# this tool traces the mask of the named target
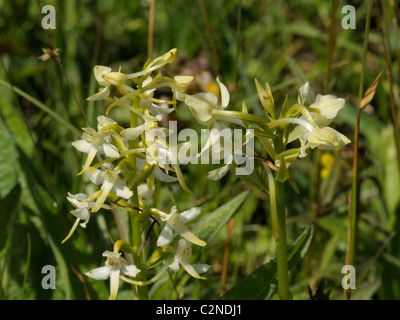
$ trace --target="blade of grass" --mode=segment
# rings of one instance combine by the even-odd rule
[[[351,206],[349,206],[349,218],[348,239],[346,257],[346,265],[350,265],[354,266],[356,254],[357,225],[359,198],[360,197],[359,190],[359,132],[361,113],[361,103],[364,91],[364,84],[365,68],[367,57],[371,15],[372,4],[372,0],[369,0],[368,6],[365,26],[362,59],[362,67],[360,77],[358,101],[359,105],[357,111],[357,115],[354,139],[353,172],[351,198]],[[344,292],[344,299],[351,299],[351,289],[346,289]]]
[[[204,2],[204,0],[198,0],[202,13],[207,32],[209,44],[211,48],[212,54],[216,69],[216,73],[222,78],[222,71],[221,67],[218,53],[216,47],[211,27]]]
[[[31,254],[31,242],[30,235],[28,232],[27,237],[27,242],[28,246],[27,255],[27,259],[26,264],[24,277],[22,286],[19,298],[21,300],[23,300],[25,289],[25,288],[27,281],[30,264]]]
[[[386,5],[383,0],[381,1],[382,7],[383,18],[385,23],[383,30],[380,17],[381,13],[378,5],[377,23],[381,38],[385,61],[387,77],[389,85],[390,109],[391,121],[393,126],[394,136],[395,141],[399,172],[400,175],[400,140],[398,123],[397,108],[395,104],[393,87],[392,66],[391,62],[392,60],[390,50],[387,49],[390,44],[388,39],[389,33],[388,18],[386,10]],[[386,35],[386,42],[385,39],[385,33]]]
[[[57,113],[47,106],[35,98],[30,95],[19,88],[11,85],[2,79],[0,79],[0,84],[9,89],[15,91],[15,93],[29,101],[40,109],[45,112],[56,120],[65,127],[69,129],[75,136],[79,136],[81,131],[67,121]]]
[[[395,231],[393,231],[384,242],[383,244],[375,255],[371,260],[367,267],[363,273],[360,277],[357,282],[357,287],[358,287],[362,284],[364,280],[367,276],[374,264],[378,259],[381,255],[385,249],[389,244],[397,232]]]

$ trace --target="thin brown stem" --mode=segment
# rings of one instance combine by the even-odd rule
[[[150,5],[149,14],[148,33],[148,52],[147,54],[149,59],[151,59],[152,58],[153,50],[154,29],[154,24],[155,8],[156,0],[151,0]]]

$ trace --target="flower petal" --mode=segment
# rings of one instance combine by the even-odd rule
[[[138,137],[144,132],[145,128],[145,124],[143,124],[136,127],[122,130],[120,134],[125,138],[128,140],[134,140]]]
[[[108,158],[119,158],[120,156],[120,154],[118,150],[114,145],[110,144],[103,144],[103,146],[102,147],[105,154]]]
[[[180,216],[179,223],[180,221],[183,225],[184,224],[189,221],[194,220],[201,212],[201,208],[195,207],[181,213]]]
[[[108,279],[112,270],[113,269],[109,266],[102,266],[104,267],[99,267],[89,271],[84,274],[91,278],[97,280],[104,280]]]
[[[180,262],[183,268],[193,277],[199,279],[205,280],[207,278],[200,276],[192,265],[185,261],[180,260]]]
[[[98,124],[97,127],[99,131],[106,126],[112,124],[116,124],[116,122],[110,118],[103,115],[101,115],[97,117]]]
[[[154,177],[159,180],[163,182],[169,183],[178,181],[178,179],[176,177],[169,175],[165,173],[157,166],[155,166],[154,169]]]
[[[313,108],[319,112],[314,113],[313,116],[317,122],[321,126],[325,126],[331,123],[334,118],[336,117],[338,112],[343,108],[345,104],[345,100],[342,98],[338,98],[332,95],[317,95],[316,101],[309,107],[311,112]]]
[[[110,67],[97,65],[94,68],[94,74],[96,79],[100,85],[105,86],[107,85],[107,83],[104,79],[104,75],[109,73],[113,70]]]
[[[221,103],[221,108],[224,109],[228,106],[230,100],[230,96],[229,92],[227,88],[224,84],[220,82],[219,78],[217,76],[216,80],[219,85],[220,89]]]
[[[308,98],[310,89],[309,82],[306,82],[304,85],[299,88],[299,92],[298,101],[299,104],[304,104],[307,99]]]
[[[110,91],[110,86],[107,86],[103,88],[99,92],[94,94],[86,99],[86,100],[91,101],[95,101],[102,100],[106,99],[109,95]]]
[[[218,102],[218,98],[212,93],[199,93],[194,95],[189,96],[185,99],[185,103],[189,106],[192,113],[195,117],[199,123],[208,125],[213,119],[212,113],[214,108],[216,108]]]
[[[168,245],[172,240],[173,231],[172,230],[168,224],[166,224],[160,234],[157,240],[157,246],[162,247],[164,247]]]
[[[98,185],[103,184],[104,180],[104,176],[102,171],[98,169],[92,169],[87,172],[87,175],[92,182]]]
[[[179,221],[176,221],[174,225],[174,230],[179,234],[186,240],[191,243],[195,244],[199,246],[206,246],[206,242],[205,242],[202,240],[201,240],[196,236],[185,226]]]
[[[94,159],[99,149],[92,146],[91,150],[89,152],[86,160],[84,165],[83,166],[82,170],[77,174],[80,175],[86,171],[90,166]]]
[[[115,269],[110,272],[110,293],[109,300],[115,300],[117,296],[119,287],[119,277],[120,271],[119,269],[115,270]]]
[[[131,198],[133,196],[133,192],[128,188],[122,180],[118,178],[115,183],[114,186],[115,191],[117,196],[122,198],[127,199]]]
[[[142,270],[138,269],[135,265],[126,265],[123,269],[123,273],[131,277],[136,277],[136,275]]]
[[[110,181],[106,179],[105,179],[101,187],[101,191],[102,191],[101,195],[98,197],[94,206],[91,211],[93,212],[97,212],[101,207],[105,201],[107,197],[113,186],[113,183]]]
[[[92,144],[85,140],[78,140],[71,143],[71,145],[77,149],[79,151],[83,153],[89,153],[92,147]]]

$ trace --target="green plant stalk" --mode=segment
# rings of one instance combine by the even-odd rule
[[[284,184],[273,179],[273,175],[270,169],[266,168],[268,176],[270,203],[272,225],[274,237],[277,249],[276,257],[277,257],[278,292],[281,300],[290,300],[291,297],[289,289],[289,278],[288,273],[287,252],[286,225],[284,194]]]
[[[133,261],[136,267],[142,271],[137,274],[136,279],[137,281],[146,282],[147,280],[147,273],[145,269],[144,255],[143,252],[139,255],[137,254],[142,244],[142,238],[143,226],[139,219],[139,212],[130,212],[131,234],[132,240],[133,254]],[[147,300],[149,299],[147,286],[137,286],[137,292],[139,300]],[[137,190],[137,182],[132,187],[133,193],[134,193],[131,199],[131,204],[135,207],[139,207],[139,202]],[[134,154],[130,156],[132,156],[132,167],[135,169],[131,176],[134,179],[136,175],[136,155]],[[132,128],[137,126],[137,118],[136,114],[132,112],[131,115],[131,126]]]
[[[282,300],[286,300],[290,299],[289,284],[288,270],[287,257],[287,248],[286,229],[286,225],[284,187],[284,183],[279,182],[275,181],[276,204],[278,224],[278,238],[276,243],[277,247],[278,278],[279,286],[279,295]]]

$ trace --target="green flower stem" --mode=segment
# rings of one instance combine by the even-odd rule
[[[136,280],[140,282],[147,282],[147,273],[145,269],[145,263],[143,254],[137,255],[142,244],[142,238],[143,226],[139,219],[139,212],[130,211],[130,216],[131,230],[133,253],[133,259],[135,266],[141,270],[136,276]],[[137,286],[138,300],[147,300],[149,299],[147,286]],[[133,193],[131,200],[131,205],[138,208],[139,206],[139,202],[137,188],[137,183],[134,183],[132,187]],[[132,153],[131,157],[133,170],[134,171],[131,176],[133,180],[136,175],[136,155]],[[131,127],[137,127],[137,117],[135,113],[131,113]],[[130,146],[131,149],[134,146]]]
[[[288,273],[287,252],[286,225],[284,194],[284,184],[275,180],[270,169],[266,167],[268,175],[269,190],[271,214],[273,233],[277,249],[276,257],[277,256],[278,291],[281,300],[291,300],[291,295],[289,289],[289,278]]]

